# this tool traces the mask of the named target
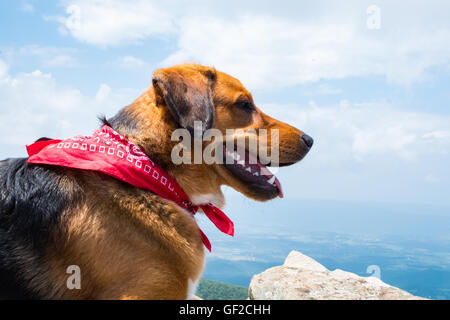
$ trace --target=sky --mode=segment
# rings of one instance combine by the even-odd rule
[[[214,67],[238,78],[252,92],[257,106],[267,114],[296,126],[314,138],[316,143],[306,158],[294,166],[280,169],[278,175],[284,190],[286,203],[298,206],[307,201],[333,201],[416,205],[421,210],[428,205],[442,207],[438,214],[450,217],[450,177],[450,18],[450,2],[446,1],[260,1],[190,1],[110,0],[16,1],[0,0],[0,158],[25,156],[25,146],[40,137],[65,138],[79,134],[90,134],[98,127],[97,114],[111,116],[138,97],[150,85],[153,70],[183,62],[196,62]],[[244,197],[227,189],[228,202]]]

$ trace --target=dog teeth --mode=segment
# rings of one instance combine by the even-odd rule
[[[271,176],[273,177],[271,178],[267,181],[269,184],[273,184],[275,180],[275,176]]]

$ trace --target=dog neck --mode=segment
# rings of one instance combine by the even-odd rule
[[[142,149],[153,161],[175,178],[184,191],[194,204],[198,205],[210,203],[222,209],[225,204],[225,199],[221,189],[218,175],[212,170],[205,170],[204,166],[193,164],[188,164],[174,165],[171,159],[171,151],[177,142],[171,140],[170,134],[176,126],[164,107],[158,105],[152,88],[150,88],[134,102],[130,105],[123,108],[113,117],[107,120],[102,118],[103,123],[109,125],[116,131],[127,138]]]

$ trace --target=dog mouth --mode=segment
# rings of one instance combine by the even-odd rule
[[[280,198],[283,198],[283,193],[281,184],[275,175],[264,165],[259,161],[258,157],[252,154],[245,149],[241,148],[227,149],[225,144],[223,150],[224,165],[233,176],[243,182],[250,185],[254,188],[260,189],[272,194],[275,193],[275,197],[277,193]]]

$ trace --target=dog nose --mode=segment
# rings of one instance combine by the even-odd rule
[[[309,148],[311,148],[314,142],[313,138],[306,134],[305,134],[301,137],[302,139]]]

